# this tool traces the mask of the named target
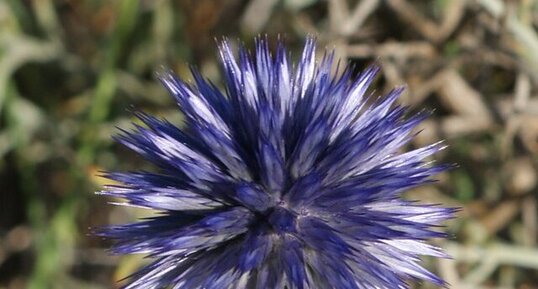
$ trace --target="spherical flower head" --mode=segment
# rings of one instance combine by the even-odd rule
[[[118,135],[117,140],[159,167],[158,172],[106,173],[107,177],[121,184],[109,186],[101,193],[124,199],[126,205],[159,211],[157,216],[134,223],[107,227],[98,234],[117,240],[112,252],[119,254],[148,254],[152,261],[130,277],[126,288],[229,289],[301,289],[408,288],[409,279],[427,280],[441,286],[446,283],[420,265],[419,255],[447,257],[440,249],[424,242],[429,238],[447,237],[437,229],[443,221],[453,216],[455,209],[421,204],[400,198],[405,190],[431,182],[431,177],[448,168],[424,160],[444,147],[438,143],[400,154],[400,149],[413,138],[415,128],[428,114],[406,116],[407,109],[395,103],[403,88],[397,88],[383,97],[373,97],[366,92],[378,72],[378,67],[369,67],[356,78],[348,67],[338,76],[332,75],[333,57],[329,52],[318,63],[315,59],[315,41],[309,38],[299,62],[293,69],[283,44],[279,41],[273,56],[266,39],[257,39],[254,56],[244,49],[239,49],[238,62],[227,40],[222,42],[219,50],[225,78],[225,89],[221,90],[193,70],[193,83],[185,83],[172,73],[162,73],[159,78],[183,111],[185,124],[180,127],[140,112],[135,114],[146,124]]]

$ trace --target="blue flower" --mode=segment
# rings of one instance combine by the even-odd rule
[[[301,59],[294,69],[291,65],[285,47],[279,42],[272,56],[266,39],[257,39],[255,56],[240,48],[237,62],[227,41],[221,42],[220,53],[225,79],[224,92],[193,70],[193,83],[184,82],[171,73],[162,73],[159,78],[177,102],[185,117],[185,126],[178,127],[166,121],[140,112],[135,113],[145,125],[118,135],[117,140],[156,165],[159,172],[106,173],[107,177],[121,184],[107,186],[103,194],[125,199],[125,205],[159,211],[157,216],[134,223],[107,227],[98,234],[117,240],[112,252],[119,254],[148,254],[152,261],[129,278],[128,288],[226,289],[231,288],[290,289],[327,288],[408,288],[409,279],[427,280],[438,285],[446,285],[443,280],[421,267],[420,255],[447,257],[440,249],[426,243],[427,239],[447,236],[439,228],[442,222],[454,215],[456,209],[422,204],[400,198],[404,191],[431,182],[431,176],[447,169],[447,165],[437,165],[425,160],[444,147],[440,142],[404,153],[399,150],[413,138],[415,129],[427,116],[426,112],[406,117],[407,109],[395,103],[403,89],[398,87],[382,98],[374,98],[367,91],[378,71],[377,67],[369,67],[356,78],[348,67],[338,76],[332,75],[333,55],[328,52],[318,64],[315,60],[315,41],[308,38]]]

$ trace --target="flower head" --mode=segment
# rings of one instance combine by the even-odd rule
[[[424,160],[444,147],[438,143],[401,154],[398,150],[412,139],[414,129],[428,115],[422,114],[406,117],[406,108],[395,103],[403,88],[397,88],[384,97],[375,99],[366,92],[379,69],[371,66],[356,78],[348,68],[339,76],[332,75],[333,56],[328,54],[316,64],[314,39],[308,39],[299,63],[292,69],[284,45],[279,42],[274,55],[270,53],[267,41],[259,38],[254,55],[241,48],[237,62],[227,41],[220,46],[220,57],[224,68],[225,93],[193,70],[193,84],[185,83],[169,72],[160,75],[161,81],[175,99],[185,116],[185,125],[181,127],[143,113],[135,113],[146,124],[116,137],[119,141],[159,167],[159,172],[106,173],[107,177],[122,184],[109,187],[102,193],[125,199],[126,205],[158,210],[161,214],[143,221],[105,228],[100,235],[118,240],[112,251],[119,254],[145,253],[152,257],[152,262],[132,276],[126,288],[176,288],[180,289],[275,288],[303,289],[314,288],[407,288],[407,279],[416,278],[443,285],[443,281],[420,266],[419,255],[447,257],[441,250],[423,241],[446,235],[434,229],[453,215],[454,209],[403,200],[400,195],[408,189],[431,182],[431,176],[447,168]]]

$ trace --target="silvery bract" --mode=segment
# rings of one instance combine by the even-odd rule
[[[420,279],[444,286],[444,281],[421,267],[419,255],[447,257],[441,250],[423,241],[430,238],[445,237],[445,233],[434,230],[445,220],[452,217],[456,210],[404,200],[400,197],[405,190],[431,182],[431,176],[448,168],[424,160],[444,147],[437,143],[402,154],[399,150],[414,137],[414,130],[427,113],[405,117],[407,109],[394,103],[402,91],[399,87],[380,99],[369,95],[367,91],[379,68],[369,68],[356,77],[348,67],[339,77],[332,74],[333,58],[329,53],[317,64],[315,60],[315,41],[308,38],[300,62],[295,67],[290,64],[288,53],[280,41],[273,56],[266,39],[257,39],[255,56],[240,48],[238,62],[226,40],[220,46],[220,56],[224,69],[225,83],[223,92],[193,70],[193,84],[184,82],[171,73],[161,73],[160,79],[184,113],[185,125],[180,128],[166,121],[141,113],[135,113],[146,124],[116,137],[120,142],[158,166],[157,172],[106,173],[107,177],[121,184],[106,187],[104,194],[125,199],[127,205],[160,211],[158,216],[135,223],[113,226],[104,229],[98,234],[118,241],[112,251],[118,254],[148,254],[152,262],[129,278],[128,288],[233,289],[237,288],[288,289],[408,288],[409,279]]]

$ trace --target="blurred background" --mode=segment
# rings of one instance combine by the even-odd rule
[[[194,65],[213,81],[220,82],[215,40],[225,36],[252,48],[253,36],[266,33],[271,40],[282,35],[296,59],[307,34],[317,35],[319,46],[336,50],[337,57],[355,64],[357,72],[374,62],[381,64],[382,72],[376,83],[376,92],[384,92],[396,85],[409,84],[401,102],[415,109],[434,109],[434,115],[421,126],[422,131],[410,148],[444,139],[450,147],[436,157],[440,162],[460,164],[458,168],[440,176],[436,184],[409,192],[408,198],[463,207],[459,217],[446,225],[454,238],[447,241],[433,241],[452,254],[453,260],[424,259],[426,266],[450,282],[453,288],[538,289],[537,205],[538,119],[538,1],[464,0],[324,0],[227,0],[0,0],[0,289],[37,288],[116,288],[120,280],[146,261],[140,256],[112,257],[105,252],[111,243],[92,236],[89,228],[135,220],[145,213],[107,205],[107,199],[93,195],[106,181],[96,175],[101,170],[152,169],[141,158],[114,143],[111,138],[117,127],[130,128],[132,119],[129,109],[136,108],[180,122],[181,114],[153,75],[164,66],[190,80],[189,65]],[[417,283],[412,288],[434,288],[431,284]]]

